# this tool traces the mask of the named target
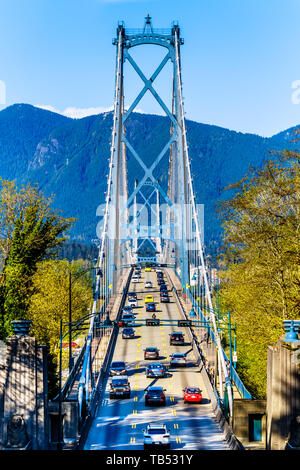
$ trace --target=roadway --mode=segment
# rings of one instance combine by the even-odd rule
[[[148,423],[165,423],[170,430],[171,438],[171,449],[194,450],[225,450],[229,448],[214,418],[209,399],[184,327],[162,326],[144,326],[134,327],[136,334],[135,339],[122,339],[120,328],[112,361],[124,360],[126,364],[132,392],[130,399],[109,399],[109,379],[108,379],[105,393],[98,405],[95,417],[90,428],[84,448],[86,450],[143,450],[143,430]],[[170,303],[160,303],[159,288],[157,284],[155,272],[145,272],[143,268],[141,283],[131,283],[128,291],[135,291],[138,296],[139,306],[133,310],[138,312],[137,319],[150,318],[152,314],[145,311],[144,297],[148,294],[152,294],[157,305],[157,317],[163,319],[180,319],[180,313],[171,292]],[[144,361],[143,350],[148,346],[156,346],[160,351],[160,362],[169,366],[169,356],[174,352],[187,352],[188,363],[186,368],[169,368],[167,377],[157,379],[145,378],[145,366],[152,360]],[[165,407],[145,407],[144,395],[146,387],[150,385],[164,386],[167,400]],[[202,390],[203,400],[201,404],[183,404],[183,389],[187,386],[198,386]],[[186,342],[184,346],[169,346],[169,334],[173,331],[180,331],[184,333]],[[144,288],[145,280],[152,280],[153,288]],[[168,284],[169,292],[171,286]]]

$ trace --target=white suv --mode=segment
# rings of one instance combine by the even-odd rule
[[[146,429],[143,429],[144,437],[144,449],[154,446],[161,446],[170,449],[170,438],[169,429],[167,429],[166,425],[162,424],[149,424]]]

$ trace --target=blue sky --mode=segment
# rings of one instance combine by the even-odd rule
[[[82,116],[112,108],[114,91],[115,48],[112,44],[118,22],[123,20],[128,28],[142,28],[147,13],[151,14],[154,27],[169,28],[173,21],[178,21],[185,41],[182,51],[182,70],[186,117],[199,122],[214,124],[234,130],[268,136],[300,123],[300,62],[299,55],[300,33],[299,23],[300,13],[300,0],[63,0],[0,0],[0,82],[6,89],[6,101],[0,105],[0,109],[15,103],[27,103],[46,107],[73,116]],[[131,52],[149,76],[160,60],[160,51],[148,48],[147,53],[136,51]],[[125,94],[128,105],[141,89],[142,83],[127,65],[125,71]],[[167,68],[153,85],[167,102],[170,97],[170,72]],[[162,112],[150,97],[139,104],[139,109],[144,112]]]

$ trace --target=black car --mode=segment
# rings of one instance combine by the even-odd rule
[[[169,295],[161,295],[161,302],[164,303],[169,303],[170,301]]]
[[[129,328],[124,328],[122,332],[122,337],[123,339],[134,338],[135,336],[135,332],[133,328],[127,327]]]
[[[137,293],[132,291],[128,292],[127,293],[128,296],[133,296],[131,297],[137,298]]]
[[[158,279],[157,281],[158,285],[161,285],[166,284],[164,279]]]
[[[110,369],[110,376],[121,375],[126,375],[126,366],[124,361],[114,361],[116,362],[112,362]]]
[[[160,292],[164,291],[167,292],[168,290],[167,285],[166,284],[162,284],[161,286],[160,284]]]
[[[151,386],[146,390],[145,397],[145,404],[146,406],[154,404],[165,406],[166,402],[166,398],[164,393],[165,391],[166,390],[161,387],[155,386]]]
[[[123,376],[121,377],[113,377],[110,386],[109,395],[111,399],[114,398],[119,398],[123,397],[126,398],[130,398],[131,390],[129,381],[127,376]]]
[[[156,311],[156,307],[155,303],[150,303],[150,302],[146,304],[146,311],[149,312],[154,312]]]
[[[175,332],[171,334],[170,335],[170,345],[184,345],[184,335],[180,332]]]

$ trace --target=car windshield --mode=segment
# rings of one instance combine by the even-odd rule
[[[167,431],[163,428],[159,428],[155,429],[150,429],[148,430],[148,434],[165,434],[166,432]]]
[[[123,319],[130,319],[134,318],[134,315],[130,314],[125,314],[124,316],[123,314]]]
[[[121,367],[125,368],[125,363],[123,362],[115,362],[113,363],[112,364],[112,368],[119,367],[117,368]]]
[[[162,365],[158,363],[159,364],[151,364],[150,363],[149,368],[162,368]]]
[[[148,347],[147,346],[146,351],[151,352],[156,352],[157,350],[157,348],[152,347]]]
[[[186,356],[182,353],[175,353],[174,352],[173,357],[178,358],[182,358]]]
[[[199,388],[187,388],[186,391],[188,393],[198,393],[200,392]]]
[[[150,389],[149,388],[148,393],[156,394],[161,393],[162,395],[163,391],[162,388],[157,388],[155,389]]]
[[[124,328],[123,333],[128,334],[133,332],[133,330],[131,329],[125,329]]]
[[[117,386],[121,385],[125,385],[127,384],[127,380],[125,379],[116,379],[118,380],[113,380],[112,383],[112,385]]]

